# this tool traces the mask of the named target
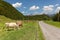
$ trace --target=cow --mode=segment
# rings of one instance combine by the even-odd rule
[[[11,22],[9,23],[5,23],[6,27],[6,28],[10,29],[8,28],[15,28],[13,29],[17,28],[18,30],[19,26],[19,24],[18,26],[15,22]]]

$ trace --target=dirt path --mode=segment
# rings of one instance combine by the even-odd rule
[[[45,23],[42,21],[40,21],[39,24],[42,30],[46,40],[60,40],[60,29],[50,25]]]

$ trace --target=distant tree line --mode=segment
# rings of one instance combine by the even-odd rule
[[[50,20],[51,19],[48,15],[44,14],[40,15],[34,15],[24,16],[24,19],[27,20]]]

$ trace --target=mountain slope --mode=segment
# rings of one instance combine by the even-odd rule
[[[17,20],[23,19],[23,14],[22,14],[13,7],[11,7],[13,6],[8,3],[4,1],[0,1],[0,15],[3,15],[9,18]]]

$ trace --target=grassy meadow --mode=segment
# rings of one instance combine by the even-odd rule
[[[23,22],[23,27],[22,27],[18,30],[5,31],[5,29],[2,29],[5,27],[5,23],[8,22],[13,22],[11,21],[16,22],[16,20],[12,20],[3,16],[0,16],[0,40],[44,40],[44,37],[40,28],[38,24],[38,21],[31,21],[27,20],[29,21],[25,20]]]
[[[57,27],[60,28],[60,22],[52,21],[44,21],[47,23]]]

